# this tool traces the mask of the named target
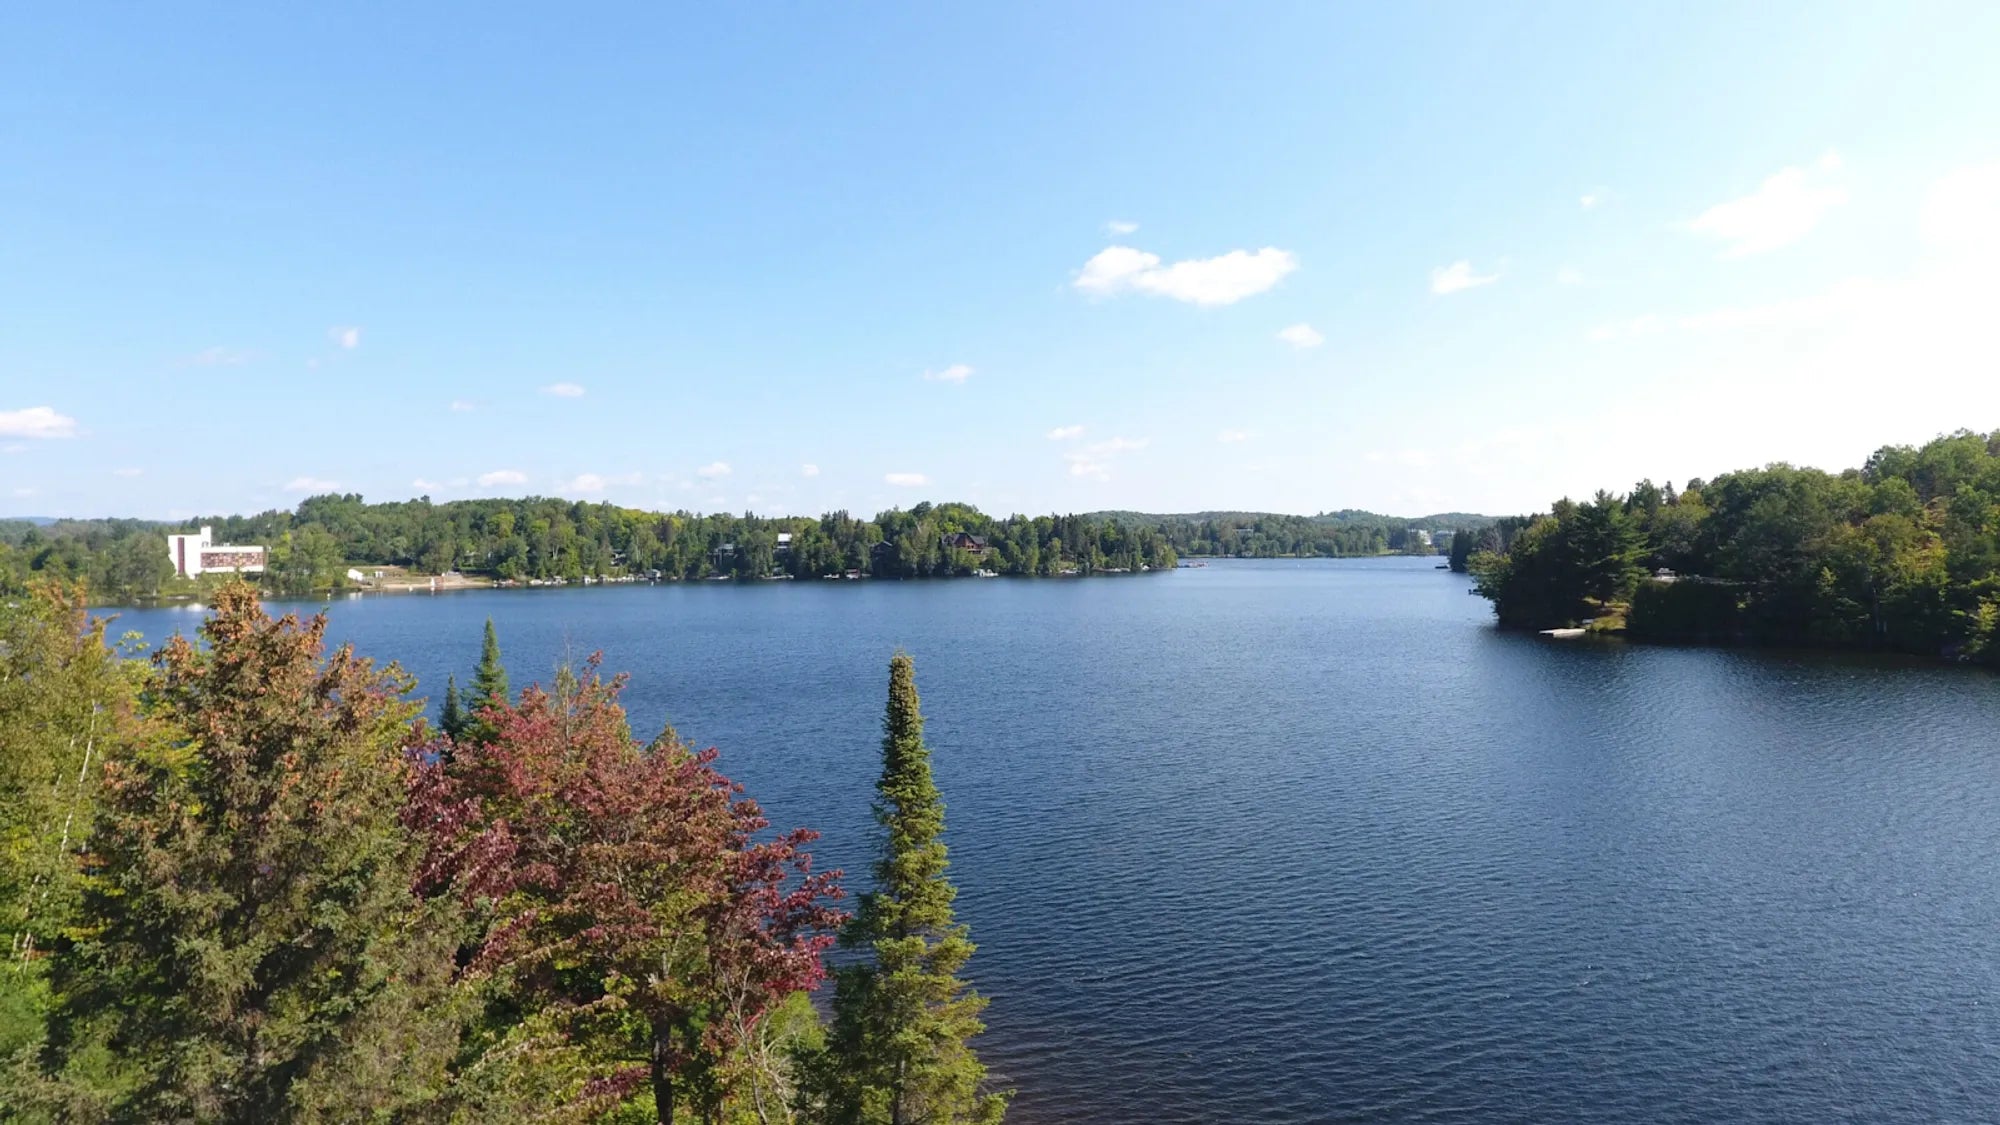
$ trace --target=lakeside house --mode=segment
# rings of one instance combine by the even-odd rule
[[[263,573],[266,562],[266,549],[262,546],[218,544],[213,542],[212,526],[203,525],[196,534],[172,534],[167,537],[167,551],[179,577],[197,577],[205,573],[230,572],[249,574]]]
[[[987,538],[961,531],[941,537],[941,547],[947,551],[957,550],[976,555],[984,555],[989,548]]]

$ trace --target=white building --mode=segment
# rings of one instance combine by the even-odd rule
[[[261,573],[265,568],[266,554],[263,546],[238,546],[213,543],[211,526],[202,526],[198,534],[176,534],[167,536],[167,550],[179,576],[192,577],[211,572]]]

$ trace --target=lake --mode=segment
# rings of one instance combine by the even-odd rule
[[[1015,1122],[1921,1122],[1991,1120],[2000,1108],[2000,676],[1926,664],[1811,654],[1553,642],[1495,631],[1485,602],[1428,559],[1225,562],[1166,574],[1070,580],[705,584],[350,598],[332,605],[330,634],[414,671],[435,701],[448,671],[468,680],[491,614],[517,688],[595,650],[633,678],[625,698],[642,737],[668,718],[747,785],[778,825],[820,828],[822,862],[865,876],[888,656],[899,645],[913,653],[947,815],[960,912],[980,947],[971,974],[992,1001],[981,1055],[1017,1093]],[[191,610],[125,610],[118,625],[158,638],[199,620]]]

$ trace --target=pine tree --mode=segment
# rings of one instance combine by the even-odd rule
[[[447,690],[441,707],[440,718],[440,726],[443,733],[449,738],[456,741],[464,735],[468,720],[462,706],[454,676],[448,676]]]
[[[876,816],[885,831],[882,854],[874,866],[875,890],[860,897],[859,910],[840,936],[843,948],[865,950],[871,957],[839,972],[827,1048],[814,1065],[813,1099],[832,1125],[946,1125],[999,1122],[1006,1109],[1006,1095],[983,1092],[985,1069],[967,1042],[984,1029],[978,1017],[986,1003],[958,975],[974,950],[966,927],[953,918],[954,887],[947,878],[943,800],[933,780],[911,657],[899,652],[892,658]]]
[[[230,1122],[351,1121],[386,1117],[423,1095],[450,1054],[458,1032],[440,998],[451,972],[451,927],[410,894],[423,848],[400,824],[410,770],[408,679],[394,667],[380,671],[345,648],[324,656],[324,618],[270,620],[247,585],[236,581],[216,595],[215,616],[202,627],[205,648],[177,636],[157,655],[145,698],[158,734],[113,747],[103,770],[103,801],[89,846],[93,865],[71,937],[55,955],[56,1011],[50,1027],[50,1058],[59,1072],[89,1066],[99,1043],[111,1045],[121,1077],[101,1088],[106,1119]]]
[[[465,723],[465,734],[469,740],[489,744],[497,734],[494,725],[485,713],[489,707],[506,707],[511,699],[507,672],[501,660],[501,653],[493,620],[489,617],[486,621],[480,662],[476,670],[471,691],[470,714]]]

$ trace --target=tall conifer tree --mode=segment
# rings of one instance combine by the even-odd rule
[[[455,741],[465,733],[467,719],[456,684],[455,676],[448,676],[447,690],[441,707],[440,726],[445,735]]]
[[[474,677],[465,729],[466,736],[476,742],[491,743],[496,733],[494,725],[484,714],[489,705],[504,708],[511,702],[508,676],[502,660],[495,627],[490,616],[485,624],[481,658]]]
[[[958,975],[974,950],[966,927],[955,920],[952,905],[957,890],[946,877],[947,853],[943,842],[944,804],[932,777],[911,657],[901,651],[892,658],[876,816],[885,831],[882,853],[874,867],[875,890],[860,897],[859,910],[841,935],[842,947],[868,951],[870,958],[839,972],[828,1046],[816,1065],[815,1093],[826,1118],[837,1125],[949,1125],[999,1122],[1006,1108],[1006,1096],[983,1091],[985,1071],[968,1042],[984,1029],[978,1017],[986,1003]]]

